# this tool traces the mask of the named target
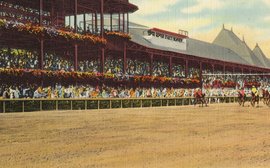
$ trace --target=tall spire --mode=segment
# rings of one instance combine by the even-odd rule
[[[223,22],[223,31],[225,28],[225,26]]]
[[[242,41],[245,42],[245,38],[243,34],[243,36],[242,39],[243,37]]]
[[[231,27],[231,32],[233,32],[233,27]]]
[[[259,47],[258,43],[256,43],[256,47]]]

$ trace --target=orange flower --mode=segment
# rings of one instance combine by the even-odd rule
[[[111,32],[106,32],[105,34],[109,36],[115,36],[128,39],[131,39],[131,36],[128,34],[121,32],[117,32],[113,31]]]

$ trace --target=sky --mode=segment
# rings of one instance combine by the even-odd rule
[[[179,29],[185,30],[189,32],[189,37],[209,42],[212,42],[221,30],[224,24],[225,28],[233,31],[240,39],[244,39],[252,50],[255,46],[257,42],[267,57],[270,58],[270,0],[128,0],[132,3],[138,6],[139,10],[130,15],[130,21],[151,27],[155,27],[160,28],[174,32],[178,32]]]

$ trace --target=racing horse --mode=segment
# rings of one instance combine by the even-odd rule
[[[264,104],[269,106],[270,104],[270,94],[268,90],[263,90],[263,102]]]
[[[241,93],[239,90],[238,95],[238,102],[241,107],[241,104],[243,108],[246,100],[246,94],[245,93]]]
[[[257,102],[257,108],[259,106],[259,102],[260,98],[258,92],[258,91],[255,93],[252,92],[251,96],[252,94],[251,103],[252,107],[254,107]]]
[[[202,108],[205,103],[206,108],[208,106],[207,103],[207,99],[205,98],[205,94],[199,93],[201,92],[196,92],[194,95],[195,99],[194,104],[195,107],[197,104],[202,104]]]

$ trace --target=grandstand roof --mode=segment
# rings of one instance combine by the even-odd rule
[[[266,67],[270,68],[262,62],[260,60],[247,45],[245,41],[240,40],[233,32],[234,31],[227,30],[223,28],[216,38],[213,42],[213,44],[230,49],[236,53],[242,58],[245,60],[251,65],[259,67]]]
[[[146,33],[149,30],[144,27],[139,27],[141,28],[131,28],[130,31],[132,37],[131,41],[132,41],[143,46],[154,49],[169,51],[173,52],[178,53],[195,56],[203,58],[218,60],[227,62],[231,62],[241,64],[252,65],[233,51],[227,48],[210,43],[205,42],[190,38],[187,38],[187,51],[170,48],[169,48],[162,46],[158,46],[153,44],[148,41],[143,37]]]
[[[257,57],[266,67],[270,67],[270,61],[265,55],[257,43],[255,47],[253,50],[253,52]]]
[[[109,13],[130,12],[134,12],[138,10],[137,6],[129,2],[129,0],[104,0],[104,13]],[[48,11],[50,11],[52,7],[53,6],[57,7],[57,9],[65,8],[65,14],[69,15],[70,14],[74,14],[74,1],[60,0],[45,0],[43,6],[43,10]],[[79,0],[77,1],[78,5],[78,13],[97,12],[99,12],[100,5],[100,1],[98,0]],[[14,4],[18,5],[35,9],[39,9],[39,5],[40,5],[38,0],[1,0],[3,1]]]

